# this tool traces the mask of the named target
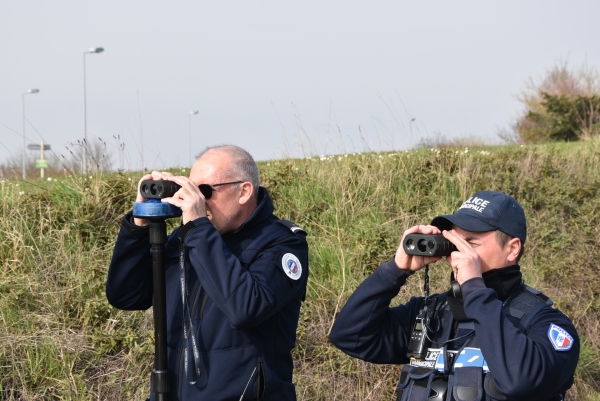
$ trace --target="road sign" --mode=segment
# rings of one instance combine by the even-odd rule
[[[44,159],[45,160],[36,160],[36,168],[47,169],[48,167],[48,161]]]
[[[41,148],[40,144],[30,144],[26,147],[30,150],[40,150]],[[43,149],[45,150],[49,150],[51,149],[50,145],[45,144]]]

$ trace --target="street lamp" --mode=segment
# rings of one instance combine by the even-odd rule
[[[83,147],[83,167],[82,165],[83,174],[86,174],[87,170],[87,127],[86,104],[86,69],[85,58],[86,54],[95,53],[100,53],[105,50],[101,47],[94,47],[96,48],[91,48],[87,51],[83,53],[83,95],[84,99],[83,103],[84,113],[84,137],[83,142],[84,140]]]
[[[191,116],[197,114],[198,114],[198,110],[192,110],[189,115],[188,117],[189,137],[189,142],[188,146],[189,154],[189,164],[190,168],[192,167],[191,148]]]
[[[35,94],[39,92],[39,89],[33,88],[28,90],[22,94],[22,107],[23,129],[22,135],[23,139],[23,143],[22,164],[22,177],[24,181],[26,178],[26,160],[25,162],[26,139],[25,126],[26,128],[25,109],[25,95],[29,93]]]

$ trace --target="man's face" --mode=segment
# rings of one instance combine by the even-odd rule
[[[222,234],[236,228],[244,222],[239,220],[242,213],[239,201],[239,184],[231,184],[213,188],[212,197],[206,200],[206,208],[207,216],[215,228]],[[199,159],[194,164],[190,172],[189,178],[197,185],[204,184],[212,185],[226,182],[237,181],[240,177],[233,177],[228,174],[228,168],[233,162],[231,157],[225,152],[217,150],[209,150]]]
[[[509,261],[510,246],[501,247],[497,239],[496,231],[478,232],[474,232],[466,231],[454,225],[453,228],[454,232],[466,240],[475,252],[479,255],[482,273],[493,269],[505,267],[514,264],[514,261]],[[448,261],[451,261],[451,256],[448,256]]]

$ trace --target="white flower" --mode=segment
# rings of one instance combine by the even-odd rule
[[[23,195],[24,193],[24,191],[20,191],[19,194],[19,195]]]
[[[129,176],[128,181],[132,181],[131,176],[130,178]]]
[[[48,176],[47,181],[51,182],[53,180],[51,179],[53,178],[49,177]]]
[[[90,179],[93,179],[93,176],[89,176]]]

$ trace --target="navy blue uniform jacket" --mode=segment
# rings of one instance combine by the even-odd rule
[[[179,227],[170,235],[165,246],[167,317],[168,366],[171,374],[169,400],[238,401],[247,386],[243,400],[296,400],[295,391],[292,381],[293,362],[291,352],[294,346],[301,303],[305,295],[308,272],[308,247],[304,235],[292,233],[289,228],[277,222],[278,218],[273,214],[274,208],[266,190],[261,187],[259,191],[259,205],[245,223],[236,230],[220,235],[206,216],[187,224],[184,239],[187,276],[188,301],[201,357],[201,375],[196,384],[189,384],[183,369],[182,299],[179,268]],[[128,310],[144,310],[152,307],[152,262],[148,228],[133,225],[129,213],[124,219],[115,247],[108,275],[106,294],[110,303],[117,308]],[[294,279],[287,276],[282,266],[282,258],[287,254],[293,254],[301,264],[302,274]]]
[[[465,314],[474,321],[477,341],[498,388],[510,400],[543,400],[564,392],[572,385],[579,352],[579,338],[571,321],[557,309],[548,306],[542,309],[530,322],[528,332],[520,331],[518,324],[512,323],[502,309],[502,303],[493,289],[485,287],[483,279],[475,278],[462,284]],[[377,363],[403,364],[408,362],[406,354],[412,328],[417,315],[423,306],[423,297],[412,297],[407,304],[389,308],[390,303],[409,276],[397,267],[393,259],[382,265],[356,289],[336,319],[330,337],[335,345],[349,355],[367,361]],[[567,351],[556,351],[547,334],[552,323],[566,329],[574,339],[573,347]]]

